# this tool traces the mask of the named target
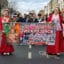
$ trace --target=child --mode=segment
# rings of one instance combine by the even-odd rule
[[[19,34],[20,38],[20,45],[22,45],[23,41],[24,33],[22,32]]]
[[[16,42],[16,38],[15,40],[16,36],[14,29],[12,28],[8,34],[7,37],[8,44],[12,44],[11,45],[15,42]]]
[[[15,27],[16,33],[20,34],[21,27],[20,23],[17,22],[15,25]]]

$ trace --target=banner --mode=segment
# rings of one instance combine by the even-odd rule
[[[21,23],[21,32],[25,35],[22,37],[20,37],[20,41],[21,39],[23,43],[31,44],[35,44],[36,42],[36,44],[45,43],[49,45],[54,45],[55,43],[56,30],[55,25],[54,23]]]

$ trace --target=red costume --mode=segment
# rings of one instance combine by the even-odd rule
[[[47,48],[47,54],[55,54],[59,53],[64,52],[64,44],[63,39],[62,30],[61,31],[57,30],[59,31],[56,30],[56,36],[55,41],[55,45],[48,45]],[[61,29],[62,29],[62,16],[59,14],[59,17]],[[49,16],[48,21],[48,22],[52,22],[52,20],[53,14]]]
[[[12,45],[7,44],[6,39],[6,34],[3,33],[2,34],[1,38],[2,36],[1,40],[0,44],[1,42],[0,47],[0,54],[5,53],[9,53],[7,52],[11,53],[15,50],[14,49]],[[2,18],[0,18],[0,31],[2,32],[3,30]]]
[[[3,30],[2,19],[1,17],[0,19],[0,31],[2,31]]]

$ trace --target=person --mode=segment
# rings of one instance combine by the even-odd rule
[[[62,14],[61,12],[63,19],[63,24],[64,22],[64,7],[62,10]]]
[[[47,15],[44,15],[42,19],[41,17],[41,21],[40,19],[39,23],[46,23],[47,19]]]
[[[38,17],[38,22],[42,22],[41,14],[39,12]]]
[[[61,13],[59,9],[59,7],[55,7],[54,12],[54,13],[50,15],[47,22],[51,23],[54,22],[56,26],[56,32],[55,43],[54,41],[55,44],[54,45],[48,44],[47,49],[47,54],[50,55],[54,55],[59,56],[61,52],[64,52],[63,42],[62,31],[62,18]]]
[[[7,35],[7,44],[12,45],[14,43],[16,43],[16,36],[14,27],[11,27],[10,31]]]
[[[21,14],[19,13],[18,12],[16,22],[24,22],[24,20]]]
[[[63,42],[64,44],[64,9],[63,7],[62,12],[63,22],[62,27],[63,25]],[[64,46],[64,45],[63,45],[63,46]]]
[[[20,34],[21,29],[19,28],[21,28],[21,24],[18,22],[16,22],[15,25],[15,29],[16,33]]]
[[[27,13],[24,17],[23,21],[26,23],[28,23],[29,19],[29,15]]]
[[[5,34],[3,23],[9,23],[10,21],[9,10],[7,9],[3,9],[1,13],[2,15],[2,17],[0,17],[0,27],[1,37],[0,44],[1,42],[0,47],[0,54],[7,55],[9,55],[13,53],[14,51],[14,49],[12,45],[8,45],[6,41],[7,37],[6,39],[6,32]]]
[[[23,43],[24,33],[21,31],[19,35],[20,39],[20,45],[24,44]]]
[[[19,44],[20,35],[21,31],[21,25],[18,21],[16,24],[15,22],[15,30],[16,34],[17,44]]]
[[[10,30],[10,24],[9,23],[5,23],[4,26],[4,30],[6,34],[8,34]]]
[[[9,24],[10,20],[9,11],[6,10],[5,12],[3,11],[4,9],[2,11],[3,14],[2,15],[3,20],[2,18],[3,28],[6,34],[8,33],[10,29],[9,28]]]
[[[38,22],[41,23],[45,23],[47,20],[47,15],[42,16],[39,12],[38,17]]]
[[[35,13],[29,13],[29,18],[28,22],[31,23],[38,23],[38,21],[36,17]]]

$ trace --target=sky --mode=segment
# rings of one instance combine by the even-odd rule
[[[43,9],[46,4],[47,6],[47,3],[51,0],[7,0],[10,2],[10,5],[13,5],[11,3],[15,2],[17,3],[14,4],[14,8],[22,13],[27,13],[32,10],[35,10],[37,14],[39,10]]]

